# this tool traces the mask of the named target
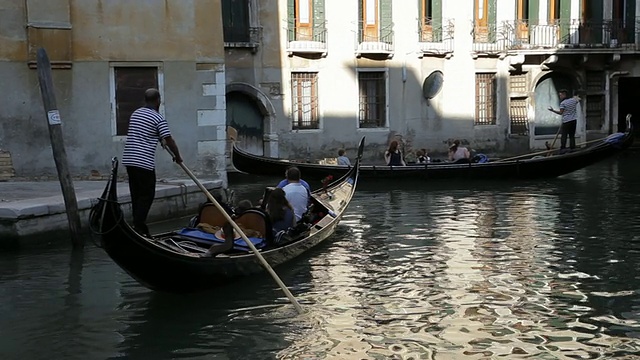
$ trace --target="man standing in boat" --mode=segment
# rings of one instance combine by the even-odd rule
[[[575,136],[577,124],[577,106],[579,101],[577,97],[568,98],[568,92],[565,88],[558,92],[560,100],[560,106],[559,110],[556,110],[551,107],[548,108],[548,110],[562,116],[561,133],[561,144],[560,149],[562,150],[566,148],[567,135],[569,137],[570,145],[570,149],[575,149]]]
[[[151,88],[145,91],[145,106],[134,111],[130,118],[126,141],[122,158],[122,164],[126,167],[129,180],[129,186],[131,198],[133,219],[133,226],[138,233],[146,236],[150,236],[149,230],[146,224],[147,217],[155,196],[156,179],[155,168],[155,155],[158,142],[163,140],[175,156],[173,160],[179,164],[183,162],[177,146],[171,135],[166,119],[159,112],[161,101],[160,93],[157,89]]]

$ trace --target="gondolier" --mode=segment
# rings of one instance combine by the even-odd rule
[[[155,170],[155,154],[158,142],[164,140],[169,148],[175,155],[174,161],[178,164],[182,162],[178,148],[172,137],[167,123],[163,115],[158,112],[161,102],[160,92],[156,89],[150,88],[145,91],[145,106],[134,111],[130,118],[127,136],[122,159],[122,164],[126,166],[129,182],[133,219],[133,225],[137,232],[143,235],[150,236],[149,230],[146,224],[147,217],[155,196],[156,177]]]
[[[561,150],[566,148],[567,135],[569,137],[570,145],[570,149],[574,150],[576,146],[575,139],[575,135],[577,124],[577,106],[579,102],[577,97],[568,98],[568,91],[565,89],[561,89],[558,93],[561,101],[559,110],[556,110],[551,107],[547,109],[562,116],[561,135],[561,144],[560,148]]]

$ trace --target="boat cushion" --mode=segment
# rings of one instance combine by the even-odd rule
[[[207,245],[211,245],[215,243],[224,243],[225,239],[218,237],[214,234],[202,231],[198,229],[190,228],[184,228],[176,232],[182,239],[196,242]],[[234,241],[234,249],[244,251],[252,251],[241,237]],[[248,238],[256,248],[260,249],[266,247],[266,241],[262,238],[250,237]]]

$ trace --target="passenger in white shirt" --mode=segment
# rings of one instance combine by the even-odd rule
[[[309,202],[309,191],[300,182],[300,171],[297,167],[292,167],[287,170],[286,177],[289,183],[288,185],[284,186],[285,196],[286,198],[293,208],[296,222],[300,220],[307,209]]]

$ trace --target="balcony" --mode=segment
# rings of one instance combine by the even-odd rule
[[[261,28],[257,27],[223,27],[224,43],[225,48],[249,48],[252,52],[256,52],[260,42],[260,32]]]
[[[506,23],[498,24],[492,24],[484,26],[473,23],[472,30],[472,39],[473,37],[472,51],[477,54],[492,55],[497,55],[505,52],[508,47],[510,30]]]
[[[383,56],[389,58],[393,57],[394,51],[394,39],[393,24],[380,28],[363,26],[364,24],[360,21],[360,27],[357,34],[356,57],[367,56]]]
[[[559,20],[549,23],[538,23],[538,20],[526,20],[506,21],[498,25],[482,26],[473,25],[473,51],[477,54],[497,54],[515,51],[529,51],[534,52],[552,49],[557,51],[568,52],[576,51],[583,52],[610,52],[614,50],[621,50],[636,51],[640,50],[637,41],[640,35],[640,17],[633,24],[625,26],[621,21],[615,20],[602,21],[598,22],[574,20]]]
[[[442,55],[449,56],[453,53],[454,47],[454,24],[452,20],[448,19],[444,19],[441,21],[434,21],[434,19],[428,18],[420,19],[418,26],[419,36],[419,47],[421,54],[420,58],[425,55]]]
[[[286,50],[290,56],[296,54],[314,54],[323,56],[327,56],[327,32],[326,21],[312,26],[296,26],[297,22],[296,19],[292,19],[287,28],[287,41]]]

